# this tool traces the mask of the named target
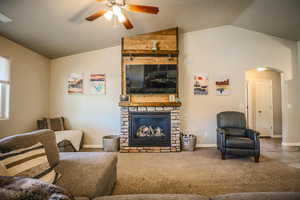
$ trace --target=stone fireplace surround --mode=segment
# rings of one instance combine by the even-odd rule
[[[121,127],[120,152],[127,153],[134,152],[132,153],[145,152],[177,152],[181,151],[180,140],[180,108],[178,107],[143,107],[132,106],[128,107],[121,107]],[[156,147],[148,146],[134,147],[130,146],[129,141],[130,127],[130,112],[139,112],[144,113],[163,112],[170,113],[171,117],[171,145],[167,147],[162,147],[158,146]]]

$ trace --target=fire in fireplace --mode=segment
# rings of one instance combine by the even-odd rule
[[[147,147],[145,146],[154,147],[167,147],[171,145],[171,121],[170,112],[130,112],[130,122],[129,127],[130,131],[129,138],[129,146],[136,147]]]
[[[142,126],[138,128],[137,133],[136,132],[137,137],[153,137],[151,136],[158,137],[162,137],[166,135],[163,133],[163,129],[159,128],[161,127],[152,128],[152,126],[148,126],[142,125]]]

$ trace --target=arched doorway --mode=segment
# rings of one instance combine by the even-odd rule
[[[281,145],[282,141],[282,137],[285,132],[284,129],[284,118],[283,116],[284,112],[283,91],[283,80],[282,82],[283,73],[277,70],[270,68],[256,68],[245,71],[246,87],[246,106],[247,124],[249,128],[257,130],[261,135],[261,137],[270,139],[264,141],[272,141],[277,145]]]

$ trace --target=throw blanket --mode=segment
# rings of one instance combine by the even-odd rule
[[[74,197],[64,189],[54,185],[46,183],[36,179],[16,177],[12,177],[0,176],[0,199],[3,200],[74,200]]]
[[[79,130],[65,130],[63,131],[55,131],[56,141],[58,143],[64,140],[69,140],[73,146],[76,150],[77,151],[81,150],[80,149],[81,144],[83,136],[83,132]]]
[[[69,140],[62,140],[62,141],[57,143],[57,145],[59,149],[60,152],[76,152],[76,150],[72,144]]]

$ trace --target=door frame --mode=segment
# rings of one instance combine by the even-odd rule
[[[245,84],[246,91],[245,89],[246,93],[245,92],[246,96],[246,115],[247,123],[247,127],[251,129],[254,129],[253,114],[252,112],[249,112],[249,110],[252,110],[253,105],[252,105],[251,101],[252,103],[252,96],[253,98],[252,89],[251,91],[250,87],[253,83],[253,81],[251,80],[246,80],[246,86]]]

